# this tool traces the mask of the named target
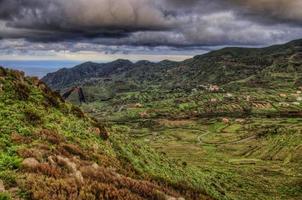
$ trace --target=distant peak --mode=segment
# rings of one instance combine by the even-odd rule
[[[166,59],[161,61],[158,63],[163,64],[168,64],[177,63],[177,61],[173,61]]]
[[[141,60],[139,61],[138,61],[134,64],[141,65],[143,65],[149,64],[153,63],[147,60]]]
[[[121,63],[124,64],[122,63],[129,64],[133,64],[130,60],[124,59],[118,59],[110,63]]]

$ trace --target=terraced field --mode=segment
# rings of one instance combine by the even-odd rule
[[[279,89],[242,91],[230,92],[226,91],[217,93],[202,91],[193,91],[189,94],[181,93],[158,93],[158,99],[154,99],[156,91],[145,93],[121,93],[119,99],[111,103],[107,102],[83,105],[84,109],[92,115],[103,120],[114,131],[122,128],[124,134],[135,140],[148,144],[159,152],[185,167],[192,167],[208,177],[211,184],[217,184],[215,189],[223,191],[224,195],[231,199],[300,199],[302,195],[302,136],[301,93],[299,89],[285,90]]]

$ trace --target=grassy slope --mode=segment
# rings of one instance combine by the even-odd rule
[[[63,102],[59,96],[49,90],[44,84],[33,78],[24,78],[22,73],[0,68],[0,178],[4,183],[7,192],[0,193],[0,199],[90,199],[165,199],[169,196],[182,197],[189,199],[211,199],[202,194],[207,192],[214,197],[224,198],[220,192],[216,191],[215,187],[207,183],[207,177],[191,179],[197,175],[192,168],[187,175],[182,165],[176,165],[143,145],[138,144],[120,136],[113,130],[110,140],[102,140],[96,128],[103,131],[102,126],[95,121],[85,116],[77,107]],[[28,164],[28,158],[33,158]]]
[[[300,199],[302,195],[301,190],[302,177],[301,173],[302,137],[301,133],[302,109],[301,73],[301,59],[295,49],[296,41],[283,46],[276,46],[264,49],[260,53],[269,54],[269,59],[274,58],[270,65],[254,72],[249,76],[245,75],[251,72],[244,72],[242,77],[232,81],[233,73],[241,67],[257,67],[257,62],[253,64],[253,59],[258,56],[259,50],[251,49],[246,52],[242,50],[227,49],[210,54],[211,59],[223,58],[217,64],[225,65],[225,56],[228,52],[232,52],[234,60],[229,64],[230,68],[226,71],[213,72],[210,68],[208,74],[212,73],[217,77],[213,78],[223,90],[219,92],[209,92],[197,87],[198,83],[186,88],[171,89],[156,85],[153,81],[143,90],[127,90],[118,92],[114,98],[108,101],[95,101],[82,107],[90,114],[111,124],[114,129],[122,128],[131,139],[146,143],[168,157],[175,159],[175,163],[179,163],[199,173],[198,177],[207,176],[209,185],[216,183],[216,191],[222,191],[225,197],[233,199]],[[194,72],[194,66],[203,68],[199,57],[185,62],[197,62],[186,65]],[[181,73],[184,77],[183,87],[190,76],[190,70],[184,68],[185,73]],[[227,73],[231,79],[222,79]],[[88,84],[85,89],[89,93],[90,86]],[[223,117],[230,122],[223,123]],[[196,76],[197,80],[202,79],[202,76]],[[107,83],[98,87],[105,88]],[[215,197],[222,198],[223,194]],[[205,55],[208,60],[210,55]],[[243,58],[248,54],[248,59]]]

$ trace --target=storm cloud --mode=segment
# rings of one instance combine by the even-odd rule
[[[202,50],[206,46],[245,45],[264,45],[292,40],[302,36],[302,0],[296,0],[188,0],[67,0],[0,0],[0,45],[9,44],[5,40],[11,41],[18,40],[20,45],[30,45],[37,48],[43,43],[54,43],[50,45],[45,45],[46,50],[69,50],[74,51],[87,50],[88,45],[67,45],[76,43],[83,44],[111,49],[117,46],[129,49],[129,46],[149,48],[163,47],[180,48],[200,47]]]
[[[300,0],[244,0],[246,1],[238,0],[227,0],[235,5],[239,6],[239,8],[243,13],[247,13],[251,15],[257,16],[261,16],[262,20],[266,20],[269,19],[274,22],[277,23],[291,23],[295,24],[300,25],[302,24],[302,1]],[[261,19],[258,20],[261,21]]]

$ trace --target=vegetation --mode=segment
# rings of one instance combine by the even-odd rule
[[[90,103],[81,105],[85,112],[103,122],[114,135],[110,137],[114,148],[120,159],[130,163],[138,174],[147,174],[157,180],[164,180],[175,187],[198,189],[215,199],[302,199],[301,187],[302,125],[302,81],[301,39],[287,44],[258,49],[227,48],[196,57],[179,63],[164,61],[157,64],[143,61],[129,65],[120,71],[112,71],[108,74],[82,78],[76,81],[55,86],[63,90],[70,85],[81,84]],[[76,96],[69,99],[73,103],[78,104]],[[49,81],[49,76],[43,80]],[[51,75],[57,77],[55,73]]]
[[[66,103],[58,93],[52,91],[42,82],[34,78],[26,77],[20,72],[0,68],[0,180],[4,182],[4,192],[0,194],[0,199],[170,199],[244,199],[286,199],[297,200],[302,198],[302,131],[302,101],[301,41],[297,40],[287,44],[260,49],[227,48],[178,63],[167,61],[152,63],[145,61],[133,63],[121,59],[109,64],[86,63],[69,70],[65,69],[43,78],[53,89],[65,90],[69,87],[81,85],[88,100],[87,104],[80,105],[75,95],[68,99],[74,104]]]
[[[0,179],[4,184],[5,191],[0,195],[0,199],[168,199],[168,197],[194,199],[211,199],[203,192],[202,187],[198,188],[189,187],[190,183],[181,185],[176,181],[171,181],[149,174],[147,170],[139,171],[133,163],[126,161],[123,150],[127,151],[136,148],[129,143],[126,148],[120,143],[121,139],[117,135],[108,139],[109,134],[101,123],[86,116],[78,107],[64,102],[58,94],[52,91],[43,83],[33,78],[26,77],[20,72],[0,68],[1,73],[0,82],[1,87],[0,106]],[[171,166],[171,170],[178,170],[179,166]],[[158,155],[153,151],[152,156],[156,157]]]

